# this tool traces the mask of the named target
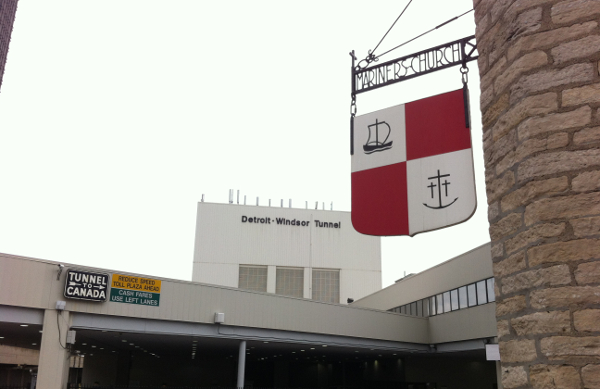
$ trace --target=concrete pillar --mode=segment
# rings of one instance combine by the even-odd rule
[[[239,346],[238,369],[237,384],[236,388],[243,388],[245,381],[245,373],[246,351],[246,340],[241,340]]]
[[[503,389],[502,382],[501,365],[500,361],[496,361],[495,364],[496,370],[497,388],[498,389]]]
[[[534,388],[551,387],[586,388],[600,385],[600,204],[600,79],[599,75],[600,45],[600,0],[474,0],[477,44],[480,55],[479,62],[485,167],[493,264],[496,286],[497,321],[501,360],[501,375],[504,388]]]
[[[65,348],[67,332],[70,327],[70,316],[68,311],[63,311],[60,315],[58,310],[51,309],[46,309],[44,315],[43,329],[41,342],[37,381],[37,389],[61,389],[66,388],[68,377],[70,352]]]

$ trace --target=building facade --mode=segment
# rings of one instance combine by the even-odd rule
[[[276,207],[250,206],[234,204],[221,204],[198,202],[193,271],[193,281],[302,298],[334,303],[346,303],[349,299],[358,299],[381,289],[381,249],[380,238],[360,234],[354,230],[349,212],[332,211]]]
[[[0,385],[30,386],[37,379],[37,389],[95,386],[100,388],[118,385],[155,387],[168,386],[206,387],[314,387],[448,389],[494,389],[497,384],[496,362],[486,360],[486,348],[494,344],[497,333],[494,316],[497,305],[492,301],[469,307],[452,309],[454,292],[492,277],[488,244],[349,304],[339,304],[223,286],[160,278],[108,269],[98,269],[0,253]],[[439,296],[444,307],[447,291],[449,308],[432,315],[419,315],[417,311],[397,309]]]

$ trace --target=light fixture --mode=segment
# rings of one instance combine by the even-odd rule
[[[28,324],[22,324],[19,326],[24,327],[28,327]]]

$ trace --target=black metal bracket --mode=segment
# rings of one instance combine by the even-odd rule
[[[410,79],[461,64],[464,68],[466,63],[477,59],[475,35],[441,45],[412,54],[369,67],[363,68],[354,65],[355,58],[353,56],[352,79],[352,96]]]

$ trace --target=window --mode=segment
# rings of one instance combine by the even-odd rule
[[[450,290],[451,308],[452,311],[460,309],[459,308],[458,291],[459,290],[455,289],[451,291]]]
[[[488,301],[490,302],[494,302],[495,300],[494,280],[494,278],[490,278],[486,280],[487,289],[488,297]]]
[[[487,303],[486,282],[485,280],[476,283],[477,289],[477,304],[480,305],[485,304]]]
[[[388,311],[398,312],[414,316],[427,317],[438,315],[448,312],[471,307],[488,303],[495,302],[494,278],[493,277],[448,291],[420,300],[391,309]]]
[[[435,296],[431,296],[433,297],[430,297],[430,305],[429,303],[430,311],[430,315],[433,316],[437,314],[437,309]]]
[[[444,302],[443,304],[444,308],[443,312],[449,312],[451,311],[450,296],[450,292],[444,292],[443,294],[443,298]]]
[[[276,294],[302,298],[304,290],[304,268],[283,268],[277,267],[276,272]]]
[[[442,294],[438,294],[437,296],[436,294],[436,310],[437,314],[441,314],[444,313],[444,308],[443,303]]]
[[[424,317],[428,317],[432,315],[429,308],[430,306],[430,299],[424,299],[423,302],[423,315]]]
[[[465,286],[462,287],[458,289],[459,304],[459,308],[462,309],[467,308],[468,306],[467,291],[467,287]]]
[[[469,307],[476,306],[477,304],[477,300],[475,284],[471,284],[467,286],[468,298],[468,305]]]
[[[267,292],[267,266],[259,266],[239,265],[239,274],[238,287],[241,289],[263,292]]]
[[[314,300],[334,303],[340,303],[339,291],[340,289],[339,270],[322,270],[313,269],[312,274],[312,297]]]

